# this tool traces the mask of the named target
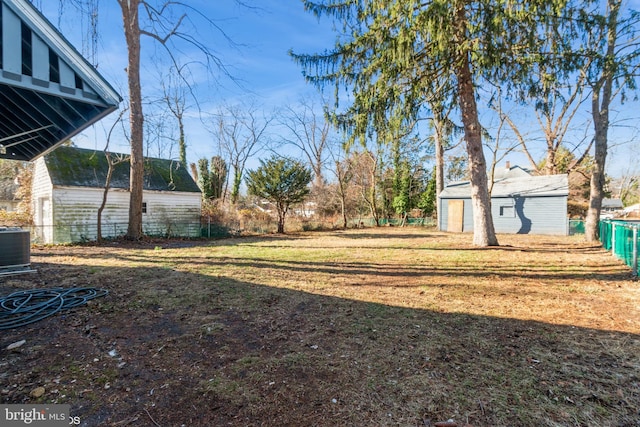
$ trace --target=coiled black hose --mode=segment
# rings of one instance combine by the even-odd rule
[[[56,288],[28,290],[15,292],[5,297],[0,297],[0,330],[10,329],[25,326],[43,319],[64,310],[83,305],[89,300],[107,295],[109,291],[88,287],[79,287],[70,289]]]

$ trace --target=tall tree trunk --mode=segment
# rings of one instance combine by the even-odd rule
[[[471,187],[471,198],[473,209],[473,217],[474,229],[473,244],[482,247],[498,245],[491,213],[491,205],[488,190],[486,163],[483,151],[481,131],[479,121],[472,76],[470,68],[469,53],[467,48],[461,47],[457,64],[455,64],[455,72],[457,81],[460,106],[468,155]],[[457,12],[457,40],[466,40],[466,31],[467,21],[464,6],[459,4]]]
[[[180,161],[185,169],[187,166],[186,149],[186,145],[184,125],[182,115],[178,116],[179,130],[179,157]]]
[[[377,186],[377,176],[378,160],[371,152],[367,152],[371,162],[371,167],[369,177],[369,189],[366,190],[368,195],[365,199],[369,206],[371,215],[374,220],[376,227],[380,226],[380,220],[378,212],[377,199],[377,194],[376,190]]]
[[[608,6],[609,10],[607,36],[607,49],[604,66],[601,77],[593,88],[592,97],[592,113],[595,131],[595,152],[593,170],[590,183],[590,200],[585,225],[585,237],[587,241],[597,241],[599,237],[599,228],[600,212],[604,196],[605,176],[605,165],[608,146],[609,110],[612,97],[613,80],[615,71],[612,67],[615,62],[615,51],[617,39],[617,21],[621,0],[608,0]]]
[[[285,219],[287,211],[287,207],[284,206],[278,203],[277,208],[278,219],[277,228],[277,233],[280,234],[284,234],[284,231]]]
[[[109,190],[114,167],[111,157],[110,153],[105,151],[105,154],[108,165],[107,175],[106,177],[102,200],[97,213],[97,233],[96,237],[99,244],[103,241],[102,232],[102,214],[106,205]]]
[[[436,199],[435,201],[436,207],[437,229],[440,230],[441,212],[440,200],[439,198],[441,193],[444,189],[444,124],[442,118],[442,111],[434,111],[435,154],[436,186]]]
[[[128,228],[126,238],[133,240],[139,240],[142,236],[142,214],[144,171],[143,142],[143,123],[144,119],[142,107],[142,99],[140,79],[140,39],[139,10],[140,0],[118,0],[122,10],[124,29],[128,53],[128,77],[130,112],[131,153],[130,160],[130,196]]]

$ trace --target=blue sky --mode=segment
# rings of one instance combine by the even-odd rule
[[[201,38],[223,63],[235,82],[219,71],[214,78],[200,69],[194,68],[194,78],[201,108],[206,113],[215,111],[221,104],[234,104],[251,99],[268,111],[294,104],[303,96],[317,96],[318,91],[305,82],[300,67],[292,61],[287,52],[291,49],[300,53],[318,52],[331,47],[335,37],[328,22],[320,23],[312,14],[305,12],[299,0],[262,0],[251,3],[260,7],[248,9],[231,0],[195,0],[188,3],[214,21],[225,33],[214,30],[194,14],[194,22],[186,22],[185,29]],[[98,71],[124,96],[127,92],[126,73],[127,59],[119,5],[113,0],[104,0],[100,2],[98,49],[96,59]],[[58,2],[49,0],[34,3],[42,8],[43,13],[81,53],[85,54],[84,47],[88,22],[70,6],[66,6],[60,19]],[[201,116],[191,101],[192,108],[188,113],[191,118],[187,124],[188,158],[190,162],[216,154],[211,135],[201,123]],[[157,65],[157,59],[148,60],[155,51],[161,51],[156,43],[143,37],[143,95],[149,97],[156,96],[158,78],[168,63]],[[104,149],[106,129],[113,121],[115,113],[97,125],[95,129],[87,131],[73,140],[77,145],[87,148]],[[128,144],[124,138],[111,142],[110,150],[128,152]],[[185,62],[200,58],[185,48],[181,60]],[[188,30],[193,25],[199,26],[194,30]]]
[[[219,57],[233,76],[240,81],[239,85],[219,74],[215,80],[200,70],[193,73],[203,112],[214,112],[223,103],[232,104],[253,99],[267,110],[293,105],[303,96],[317,96],[317,90],[304,81],[300,67],[293,62],[287,54],[289,49],[302,53],[315,53],[331,48],[335,39],[331,24],[325,20],[319,22],[311,13],[305,12],[299,0],[256,0],[251,3],[260,9],[249,10],[239,6],[232,0],[189,0],[189,4],[213,20],[237,46],[231,46],[220,32],[213,31],[200,19],[191,32],[201,38]],[[99,26],[99,41],[97,55],[98,70],[108,79],[121,94],[126,94],[126,53],[119,5],[113,0],[101,0],[100,5]],[[623,106],[616,105],[613,117],[622,117],[624,121],[616,120],[610,134],[611,149],[608,159],[608,173],[617,176],[628,171],[640,173],[638,144],[633,141],[637,132],[634,128],[638,126],[638,101],[630,101]],[[35,0],[36,5],[42,6],[44,13],[81,52],[87,26],[86,20],[67,7],[60,19],[58,1],[46,0]],[[193,162],[200,158],[217,154],[212,135],[201,122],[201,115],[192,107],[187,125],[188,161]],[[149,60],[157,46],[146,38],[143,45],[143,93],[149,97],[154,96],[161,73],[167,68],[156,60]],[[107,119],[74,140],[78,145],[89,148],[104,149],[106,129],[113,120]],[[575,138],[581,138],[589,117],[587,101],[583,114],[574,121],[577,129]],[[111,143],[110,150],[128,152],[128,143],[123,137]],[[513,154],[506,158],[513,164],[528,166],[523,155]],[[515,112],[519,120],[535,125],[535,117],[521,117],[531,111]],[[486,127],[491,125],[490,114],[482,110],[480,119]],[[185,50],[181,59],[184,63],[192,59],[189,50]],[[542,157],[542,149],[533,155]],[[175,149],[171,156],[178,157]]]

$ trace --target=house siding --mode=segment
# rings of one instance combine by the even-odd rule
[[[53,235],[53,243],[72,242],[97,239],[97,212],[102,200],[104,190],[91,188],[55,187],[52,198],[54,208],[53,217],[54,230]],[[102,223],[104,227],[102,231],[103,237],[114,237],[126,233],[128,218],[129,193],[122,190],[112,189],[108,191],[107,203],[103,212]]]
[[[143,201],[146,205],[146,213],[143,213],[143,230],[145,234],[154,235],[173,235],[177,234],[183,236],[198,237],[200,232],[199,228],[201,208],[201,197],[200,193],[171,193],[172,198],[167,198],[163,192],[148,191],[143,193]],[[194,229],[193,224],[199,225]]]
[[[53,231],[52,195],[53,187],[43,158],[42,157],[35,161],[34,173],[32,181],[32,212],[35,225],[41,226],[35,228],[34,236],[31,236],[37,241],[48,243],[53,243],[52,229]]]
[[[568,235],[567,197],[532,197],[492,198],[492,214],[496,233],[563,235]]]
[[[496,233],[523,234],[568,235],[567,196],[556,196],[551,197],[492,198],[491,202],[492,210],[492,216]],[[470,198],[464,198],[463,232],[473,232],[473,210]],[[441,209],[441,216],[438,220],[440,230],[447,231],[448,227],[448,201],[461,199],[440,199]]]
[[[568,226],[567,205],[569,190],[568,176],[564,174],[551,175],[503,177],[494,182],[491,193],[491,213],[495,231],[499,233],[568,235]],[[441,217],[439,221],[440,229],[444,231],[458,231],[462,227],[463,232],[473,232],[473,207],[471,199],[471,183],[468,181],[452,182],[440,193],[439,200]],[[461,218],[460,211],[462,202],[463,213]]]
[[[44,157],[36,160],[32,191],[34,219],[35,240],[42,243],[63,243],[97,239],[97,212],[102,202],[104,188],[93,187],[53,185]],[[143,190],[143,201],[146,205],[146,213],[143,213],[143,232],[148,235],[165,236],[200,237],[201,194],[197,192],[175,191],[161,191]],[[109,238],[121,236],[127,232],[129,217],[129,191],[118,188],[111,188],[107,194],[107,200],[102,215],[102,237]]]
[[[102,201],[103,189],[64,187],[54,188],[52,200],[55,207],[53,218],[54,227],[53,242],[58,243],[97,239],[97,213]],[[198,237],[200,220],[200,193],[167,193],[148,191],[143,191],[143,203],[146,203],[147,213],[143,213],[143,232],[149,235],[179,235],[185,237]],[[109,238],[123,235],[127,232],[129,205],[129,191],[110,189],[107,195],[107,200],[102,216],[102,237]]]

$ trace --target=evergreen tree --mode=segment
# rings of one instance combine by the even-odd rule
[[[436,176],[437,172],[437,166],[435,166],[430,179],[425,190],[421,195],[418,204],[418,208],[420,208],[424,217],[432,216],[436,210],[437,196],[437,180]]]
[[[285,218],[292,204],[301,203],[310,192],[309,187],[312,177],[311,171],[299,161],[284,157],[274,156],[265,161],[260,160],[261,165],[258,169],[248,171],[246,181],[248,193],[270,201],[276,206],[278,217],[277,233],[284,233]]]
[[[198,161],[198,184],[205,200],[213,200],[222,198],[224,189],[224,185],[227,179],[228,169],[227,165],[224,159],[219,156],[213,156],[210,163],[206,158],[203,158]]]
[[[198,184],[202,192],[203,199],[208,200],[212,198],[213,194],[211,187],[211,178],[209,170],[209,163],[206,158],[198,159]]]
[[[316,2],[304,0],[305,7],[318,16],[327,15],[342,22],[343,35],[333,50],[319,55],[292,54],[293,58],[304,67],[308,80],[320,86],[330,83],[339,88],[346,86],[353,90],[353,101],[347,110],[336,114],[333,119],[356,138],[362,139],[372,134],[383,138],[394,133],[394,129],[412,122],[431,97],[437,97],[444,105],[454,100],[461,114],[468,155],[474,217],[474,244],[481,246],[498,245],[491,215],[486,168],[476,101],[475,81],[482,75],[515,87],[527,74],[529,68],[539,56],[534,54],[539,42],[537,29],[541,23],[556,15],[560,1],[536,0],[525,2],[503,2],[496,0],[405,1],[383,0],[336,1]],[[448,81],[452,76],[456,85],[443,85],[439,90],[427,91],[428,82]]]
[[[223,158],[219,156],[214,156],[211,160],[210,181],[211,191],[213,199],[219,199],[223,198],[224,194],[224,187],[227,179],[228,173],[228,168],[227,164]]]

